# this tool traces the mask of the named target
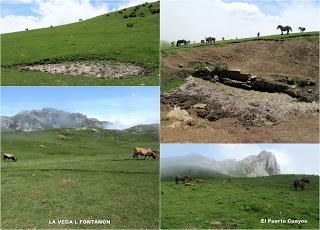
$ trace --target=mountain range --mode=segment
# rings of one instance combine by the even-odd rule
[[[12,130],[27,132],[38,130],[46,129],[59,128],[79,128],[88,127],[103,128],[107,129],[114,126],[112,122],[106,121],[100,121],[94,118],[89,118],[85,115],[80,113],[72,113],[64,111],[51,108],[46,108],[38,110],[24,111],[20,112],[13,116],[1,116],[1,130],[4,131],[14,131]],[[132,127],[127,130],[134,132],[133,131],[137,132],[151,129],[155,131],[159,130],[159,124],[153,124],[151,125],[141,125]]]
[[[161,175],[163,178],[168,177],[173,177],[179,175],[202,176],[226,176],[226,175],[234,177],[250,177],[267,176],[280,174],[280,167],[278,163],[274,154],[263,150],[260,154],[256,155],[251,155],[243,159],[238,161],[233,159],[229,159],[220,161],[215,160],[215,159],[195,154],[189,155],[182,157],[161,158]]]

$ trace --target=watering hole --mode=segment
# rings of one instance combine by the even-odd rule
[[[150,72],[147,68],[142,66],[129,63],[116,62],[106,61],[75,61],[71,62],[55,63],[44,64],[40,64],[20,65],[15,67],[22,70],[37,71],[55,74],[74,75],[79,75],[90,76],[98,78],[107,79],[121,79],[127,77],[141,76],[145,75]]]

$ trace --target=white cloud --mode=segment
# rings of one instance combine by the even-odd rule
[[[184,38],[190,40],[194,40],[198,41],[202,39],[206,36],[213,36],[218,39],[224,38],[247,37],[256,36],[258,31],[262,35],[266,35],[280,33],[276,30],[277,24],[290,25],[295,32],[300,25],[306,27],[308,31],[320,30],[320,26],[318,21],[319,15],[319,8],[315,7],[310,1],[294,1],[279,10],[279,15],[267,15],[257,6],[251,3],[245,3],[240,0],[237,2],[227,3],[220,0],[203,0],[199,1],[185,0],[167,0],[161,2],[161,39],[170,41]]]
[[[94,5],[90,3],[90,0],[70,0],[66,1],[58,0],[48,0],[44,1],[36,0],[15,0],[10,3],[33,3],[37,5],[31,9],[39,16],[21,16],[15,15],[7,11],[7,13],[1,17],[0,24],[0,32],[5,33],[25,30],[27,28],[32,29],[48,27],[51,25],[55,26],[75,22],[77,22],[80,18],[84,20],[90,18],[106,13],[110,11],[110,5],[112,1],[110,3],[103,1],[99,3]],[[144,2],[147,0],[130,0],[125,2],[118,8],[125,8],[129,6],[133,6]]]

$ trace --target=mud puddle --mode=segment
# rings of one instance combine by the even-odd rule
[[[46,64],[21,65],[15,67],[22,70],[37,71],[55,74],[70,75],[79,75],[90,76],[98,78],[107,79],[120,79],[128,77],[141,76],[146,75],[149,71],[147,68],[137,65],[129,63],[114,62],[106,61],[77,61],[73,62],[69,62]]]

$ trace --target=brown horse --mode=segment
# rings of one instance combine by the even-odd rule
[[[181,181],[184,183],[186,183],[186,181],[191,181],[192,179],[187,176],[176,176],[175,179],[176,184],[179,184],[180,180]]]
[[[298,187],[302,188],[301,189],[302,192],[304,189],[305,183],[308,183],[309,185],[309,179],[300,179],[302,180],[295,179],[293,185],[296,190],[298,190]]]
[[[278,25],[277,29],[280,29],[281,31],[281,35],[283,35],[283,32],[286,31],[287,31],[287,34],[289,34],[289,31],[292,31],[292,28],[290,26],[286,26]]]

